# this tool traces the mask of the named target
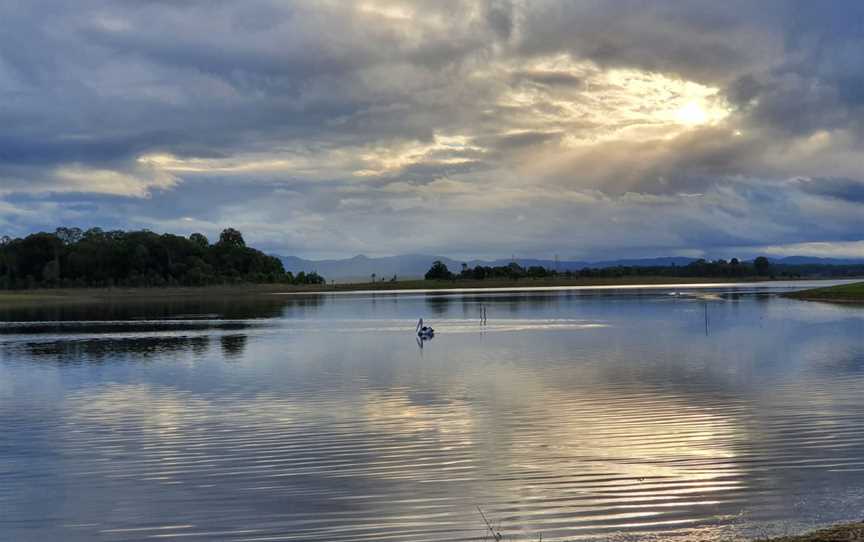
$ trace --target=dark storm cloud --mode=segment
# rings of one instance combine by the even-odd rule
[[[859,2],[783,0],[713,2],[500,0],[234,1],[0,0],[0,226],[18,234],[56,222],[214,232],[227,222],[243,225],[249,238],[274,249],[310,254],[428,250],[495,256],[528,247],[537,253],[605,250],[610,246],[667,252],[852,239],[860,227],[863,178],[860,159],[864,107],[864,7]]]
[[[732,77],[743,69],[760,64],[762,56],[770,54],[773,44],[778,39],[777,26],[786,8],[783,2],[769,0],[757,3],[741,0],[722,2],[647,2],[643,0],[623,0],[612,3],[601,0],[589,0],[585,2],[558,2],[550,0],[533,3],[526,14],[525,30],[520,49],[524,54],[540,54],[567,50],[582,58],[589,58],[601,64],[618,67],[635,67],[655,71],[677,73],[687,77],[716,81]]]
[[[852,129],[860,132],[864,102],[864,58],[860,53],[864,44],[864,6],[859,2],[845,0],[824,4],[795,0],[782,5],[783,25],[776,30],[783,38],[784,47],[783,56],[771,65],[741,75],[729,87],[730,98],[749,112],[753,123],[770,125],[793,134],[806,134],[821,129]]]
[[[834,198],[841,200],[858,204],[864,204],[864,181],[860,180],[837,178],[817,178],[815,179],[798,179],[794,181],[795,185],[801,189],[805,193]]]

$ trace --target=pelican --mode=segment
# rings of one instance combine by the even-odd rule
[[[434,335],[434,330],[432,327],[426,326],[424,324],[422,317],[421,317],[418,322],[416,327],[416,331],[419,338],[424,339],[431,339]]]

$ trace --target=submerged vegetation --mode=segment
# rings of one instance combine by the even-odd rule
[[[157,234],[148,230],[134,231],[104,231],[97,227],[84,231],[77,228],[59,228],[53,233],[40,232],[21,238],[3,237],[0,241],[0,289],[107,287],[149,287],[276,283],[293,284],[322,284],[325,280],[316,273],[294,275],[286,271],[279,259],[247,246],[240,231],[231,228],[225,229],[217,242],[211,244],[203,234],[195,233],[187,237],[169,234]]]

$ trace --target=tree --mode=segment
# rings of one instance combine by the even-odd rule
[[[238,230],[231,228],[226,228],[221,232],[220,237],[219,244],[228,247],[238,248],[247,246],[246,245],[242,235]]]
[[[79,242],[83,237],[83,231],[79,228],[72,228],[60,227],[55,230],[55,236],[62,241],[64,245],[70,245]]]
[[[57,260],[50,260],[43,268],[42,273],[42,277],[45,282],[50,285],[55,285],[60,277],[60,273],[59,264]]]
[[[105,234],[101,228],[97,227],[94,227],[89,229],[84,232],[83,237],[85,240],[89,240],[98,239],[104,238]]]
[[[58,228],[54,233],[36,233],[22,239],[0,238],[0,288],[52,287],[159,286],[198,286],[229,283],[287,283],[320,284],[325,280],[316,273],[296,277],[286,272],[280,260],[244,245],[240,231],[227,231],[220,243],[211,246],[203,235],[195,234],[187,238],[171,234],[158,234],[146,230],[125,232],[117,230],[106,232],[96,227],[83,233],[73,228]]]
[[[10,243],[10,248],[13,249],[18,263],[18,271],[21,277],[31,276],[35,282],[39,278],[45,278],[43,271],[49,262],[54,261],[57,269],[60,269],[59,258],[62,247],[62,243],[54,234],[41,232]],[[56,275],[52,270],[48,277],[52,278]]]
[[[425,280],[449,280],[453,278],[453,274],[449,270],[445,264],[439,260],[436,260],[425,275]]]
[[[742,276],[745,272],[745,269],[737,258],[732,258],[729,263],[728,268],[728,275],[734,277]]]
[[[759,256],[754,261],[754,267],[755,271],[758,276],[767,276],[771,274],[771,264],[769,260],[763,256]]]
[[[507,269],[506,273],[508,278],[515,280],[517,280],[525,275],[525,271],[517,262],[513,261],[505,268]]]
[[[203,249],[208,248],[210,244],[208,238],[204,235],[200,233],[192,233],[189,238],[195,245]]]

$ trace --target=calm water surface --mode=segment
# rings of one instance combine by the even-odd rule
[[[779,534],[864,516],[864,308],[786,300],[754,286],[689,289],[677,296],[666,289],[329,296],[275,296],[268,301],[113,305],[0,311],[0,531],[0,541],[89,540],[375,541],[478,540],[485,538],[478,506],[509,540],[543,540],[679,538],[698,539]],[[412,331],[419,315],[436,327],[436,338],[419,346]],[[478,323],[479,306],[487,306],[488,324]]]

